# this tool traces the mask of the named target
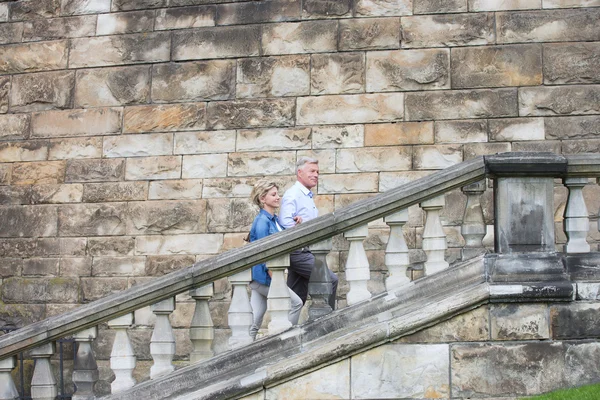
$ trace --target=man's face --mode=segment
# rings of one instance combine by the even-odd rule
[[[297,176],[297,180],[303,185],[307,188],[310,189],[316,186],[318,182],[319,168],[318,164],[310,163],[305,163],[298,171]]]

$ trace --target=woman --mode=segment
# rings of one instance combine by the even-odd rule
[[[249,241],[251,242],[280,231],[284,229],[278,224],[275,210],[279,207],[280,201],[277,184],[262,178],[255,185],[251,194],[251,199],[260,209],[259,213],[254,220],[249,235]],[[251,294],[251,304],[253,311],[253,323],[250,330],[250,335],[254,340],[263,320],[267,307],[267,298],[271,281],[271,271],[268,270],[265,263],[252,266],[252,281],[250,282]],[[300,311],[303,304],[300,298],[290,289],[291,308],[288,317],[293,326],[298,323]]]

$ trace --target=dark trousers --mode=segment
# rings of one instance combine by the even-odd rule
[[[307,250],[296,250],[290,254],[290,266],[288,269],[287,285],[299,296],[303,303],[305,303],[308,295],[308,286],[310,278],[314,265],[315,259],[313,254]],[[338,283],[338,276],[329,269],[328,270],[333,289],[331,295],[329,298],[329,305],[331,306],[332,310],[335,309],[335,302]]]

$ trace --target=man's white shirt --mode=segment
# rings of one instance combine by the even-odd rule
[[[287,229],[297,225],[293,218],[299,215],[304,223],[315,218],[318,217],[318,210],[312,197],[312,192],[298,181],[296,181],[295,184],[286,191],[281,201],[278,219],[280,225]]]

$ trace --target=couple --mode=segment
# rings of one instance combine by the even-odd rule
[[[275,183],[265,179],[258,181],[254,187],[251,196],[253,202],[259,206],[260,210],[252,225],[249,236],[251,242],[318,217],[318,211],[315,205],[311,189],[317,185],[319,172],[318,160],[313,158],[301,157],[296,164],[296,183],[284,193],[283,199],[279,196],[278,187]],[[308,294],[308,285],[315,259],[311,252],[306,247],[295,251],[290,254],[290,266],[288,270],[287,284],[290,289],[291,308],[289,315],[289,319],[293,326],[297,324],[302,306],[305,302]],[[264,263],[252,267],[251,296],[251,304],[253,311],[253,323],[250,330],[250,335],[254,340],[260,327],[267,308],[267,299],[271,278],[271,273]],[[334,310],[338,278],[330,269],[329,273],[333,286],[333,292],[329,300],[330,307]],[[279,217],[274,213],[279,206]]]

